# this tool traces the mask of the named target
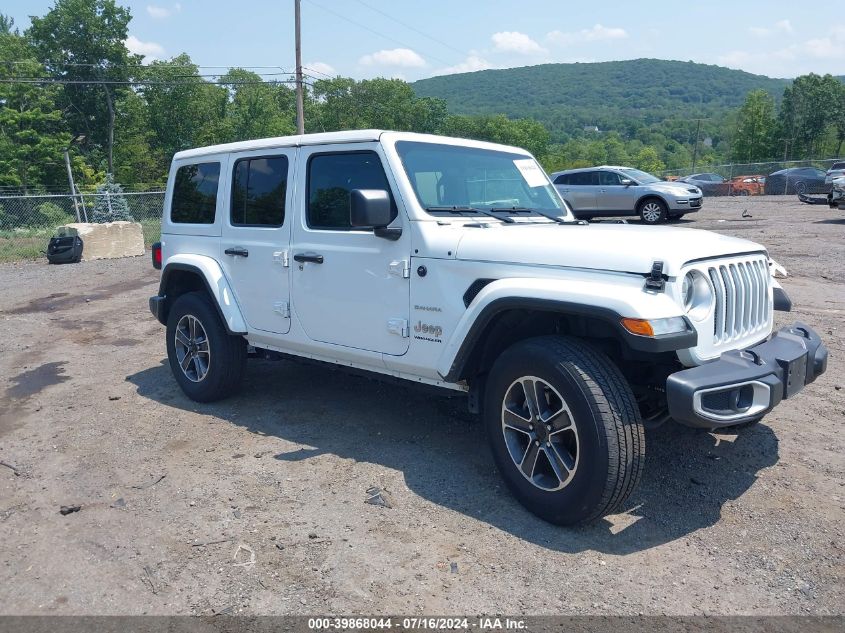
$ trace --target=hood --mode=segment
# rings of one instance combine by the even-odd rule
[[[701,192],[697,186],[689,182],[681,181],[672,182],[666,181],[663,181],[642,186],[653,190],[681,197],[688,197],[692,193],[700,194]],[[691,193],[691,189],[696,191],[692,192]]]
[[[508,225],[497,225],[486,228],[465,228],[456,250],[456,258],[460,260],[487,261],[506,263],[552,266],[648,274],[655,260],[664,261],[664,273],[670,276],[677,276],[686,261],[765,251],[764,247],[752,242],[707,231],[682,228],[599,223],[585,225],[570,223],[565,225],[521,223]]]

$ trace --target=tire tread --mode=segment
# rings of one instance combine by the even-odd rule
[[[621,506],[637,486],[642,475],[645,461],[645,434],[636,401],[626,380],[620,371],[605,354],[586,343],[570,337],[558,336],[547,336],[529,340],[544,348],[554,352],[570,373],[576,372],[580,383],[588,390],[584,394],[595,417],[611,422],[604,425],[608,444],[609,470],[602,495],[593,512],[581,521],[585,523],[614,512]]]

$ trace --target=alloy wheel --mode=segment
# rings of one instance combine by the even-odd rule
[[[652,223],[658,222],[662,214],[662,207],[656,202],[647,202],[642,209],[642,216],[645,221]]]
[[[577,470],[579,457],[579,443],[577,430],[569,407],[558,391],[543,379],[533,376],[525,376],[513,382],[506,392],[502,404],[502,430],[507,450],[514,464],[524,477],[536,487],[545,491],[557,491],[569,484]]]
[[[185,314],[178,322],[175,333],[175,350],[178,363],[185,376],[193,382],[197,383],[202,381],[207,376],[210,363],[210,346],[207,334],[200,320],[190,314]]]

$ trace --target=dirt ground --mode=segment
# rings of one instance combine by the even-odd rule
[[[457,614],[842,614],[845,603],[845,487],[844,392],[845,213],[801,204],[792,198],[708,199],[704,211],[679,225],[713,230],[762,242],[790,274],[783,284],[796,304],[792,314],[777,314],[778,327],[799,319],[815,327],[830,348],[829,372],[755,426],[736,433],[710,434],[670,424],[648,433],[646,474],[624,513],[576,530],[554,527],[530,515],[509,496],[494,469],[479,423],[466,413],[462,400],[292,362],[250,361],[243,394],[217,405],[199,405],[184,398],[165,364],[163,329],[148,313],[147,298],[156,291],[158,275],[146,257],[49,268],[44,261],[0,265],[0,613],[7,614]],[[386,490],[393,508],[365,504],[371,486]],[[82,509],[63,516],[59,507],[75,505]]]

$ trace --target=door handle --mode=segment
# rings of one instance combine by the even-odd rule
[[[248,249],[241,247],[232,247],[227,249],[223,252],[227,255],[234,256],[248,257]]]
[[[311,252],[304,253],[298,253],[293,256],[294,261],[301,263],[308,262],[319,264],[322,264],[324,261],[324,257],[319,254]]]

